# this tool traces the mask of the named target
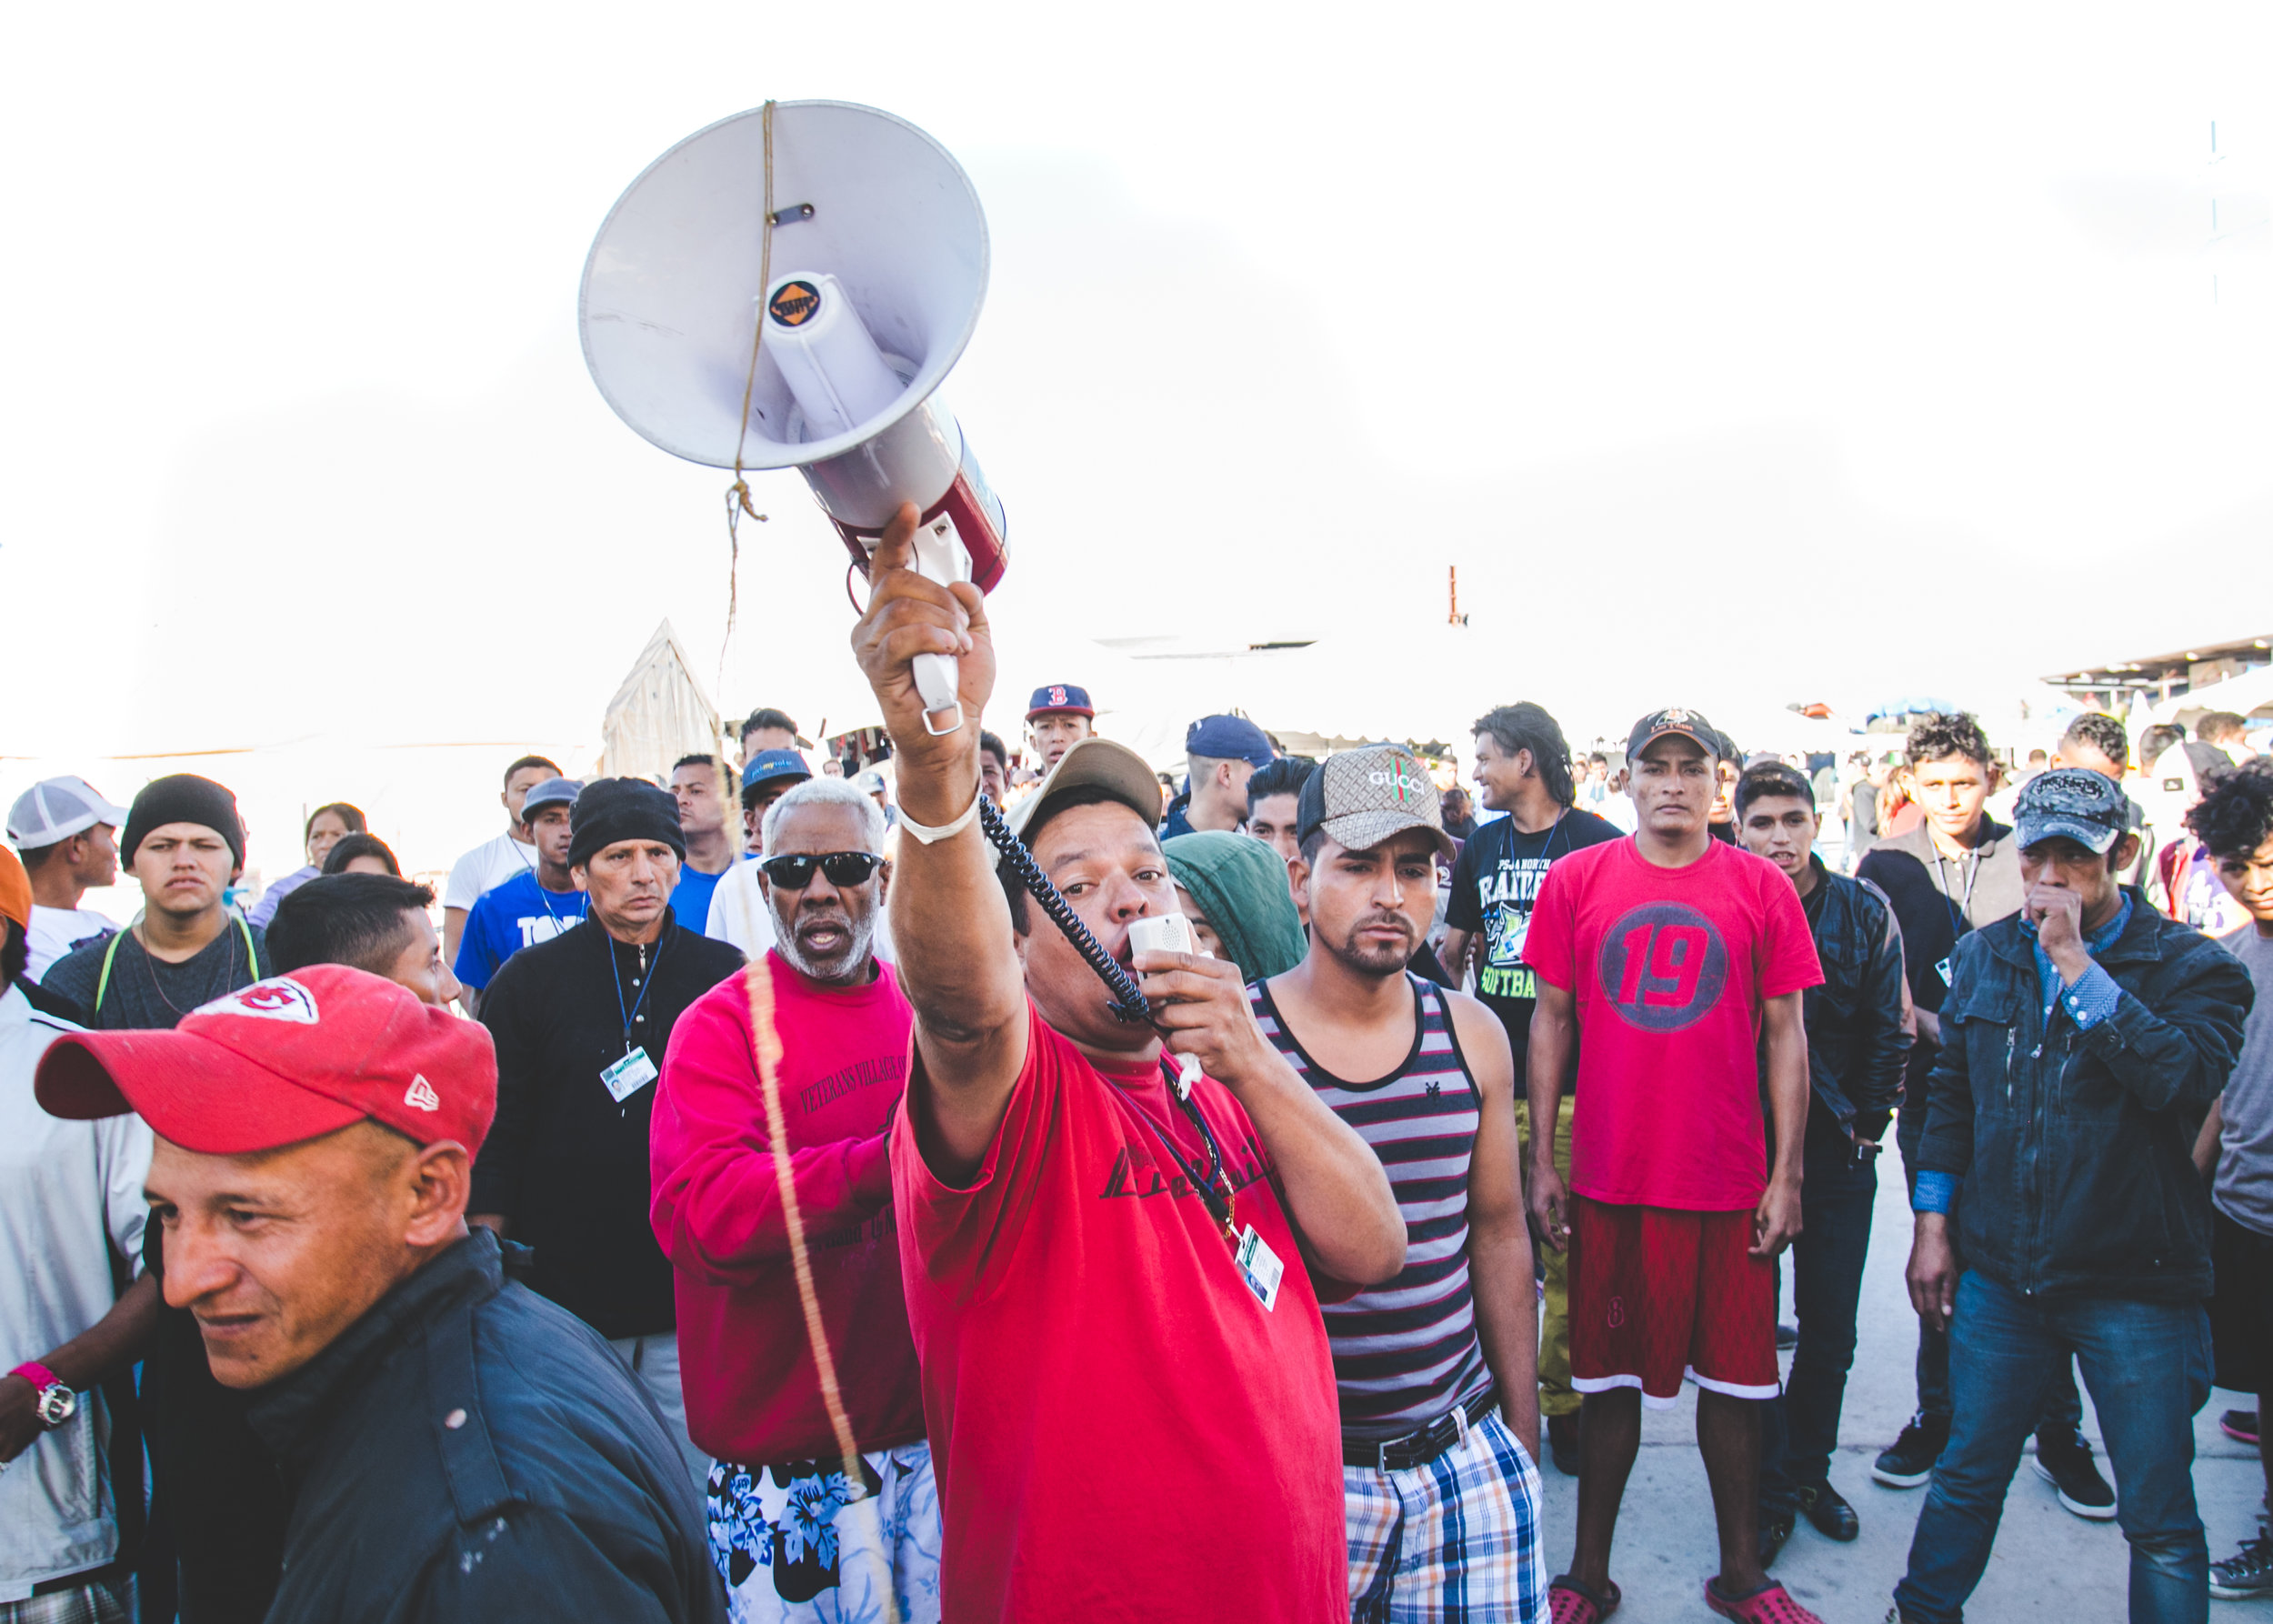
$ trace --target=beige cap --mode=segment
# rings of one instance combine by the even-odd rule
[[[1433,834],[1439,851],[1449,860],[1455,854],[1455,844],[1443,827],[1439,795],[1426,766],[1405,747],[1386,744],[1361,747],[1331,756],[1305,783],[1297,799],[1297,827],[1300,840],[1319,830],[1345,849],[1366,851],[1407,828],[1422,828]]]
[[[1004,819],[1012,832],[1021,836],[1046,803],[1076,789],[1095,787],[1109,792],[1112,797],[1127,805],[1157,830],[1162,816],[1160,785],[1147,763],[1126,746],[1092,735],[1076,741],[1066,752],[1036,791],[1010,809]]]

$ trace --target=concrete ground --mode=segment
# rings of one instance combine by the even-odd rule
[[[1884,1163],[1861,1308],[1857,1356],[1847,1390],[1832,1481],[1857,1508],[1862,1536],[1851,1545],[1835,1545],[1802,1521],[1770,1571],[1829,1624],[1877,1624],[1887,1613],[1926,1490],[1887,1490],[1868,1477],[1872,1459],[1895,1437],[1914,1408],[1916,1324],[1901,1278],[1911,1232],[1898,1158],[1890,1148]],[[1694,1388],[1670,1411],[1645,1410],[1643,1447],[1627,1490],[1610,1569],[1625,1594],[1620,1624],[1710,1620],[1700,1587],[1718,1565],[1708,1488],[1694,1440]],[[2127,1617],[2128,1547],[2115,1522],[2087,1522],[2069,1514],[2025,1459],[2010,1490],[1991,1563],[1968,1609],[1968,1619],[2118,1624]],[[2242,1539],[2254,1533],[2264,1480],[2256,1454],[2223,1436],[2216,1422],[2223,1408],[2254,1407],[2248,1397],[2215,1390],[2197,1422],[2196,1487],[2213,1561],[2232,1555]],[[1568,1564],[1576,1514],[1576,1481],[1545,1465],[1547,1572],[1559,1574]],[[2273,1619],[2273,1606],[2212,1601],[2212,1620]],[[2087,1392],[2085,1430],[2098,1449],[2099,1439]]]

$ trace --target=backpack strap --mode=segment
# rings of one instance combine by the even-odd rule
[[[93,1009],[90,1016],[90,1025],[99,1028],[102,1006],[121,940],[131,928],[131,925],[128,929],[114,932],[106,946],[102,962]]]

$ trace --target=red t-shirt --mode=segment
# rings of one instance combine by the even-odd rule
[[[1207,1167],[1206,1147],[1167,1092],[1157,1065],[1105,1074],[1029,1008],[1029,1051],[997,1137],[966,1188],[946,1185],[925,1164],[908,1110],[894,1128],[893,1168],[902,1258],[944,1519],[943,1615],[947,1624],[1008,1619],[1108,1621],[1195,1616],[1306,1624],[1348,1619],[1347,1549],[1335,1377],[1317,1303],[1254,1128],[1227,1089],[1205,1078],[1193,1093],[1226,1158],[1237,1229],[1252,1224],[1287,1268],[1275,1308],[1267,1311],[1244,1282],[1223,1233],[1155,1136],[1163,1129],[1188,1166]]]
[[[1763,1000],[1820,984],[1823,977],[1803,907],[1789,879],[1775,865],[1741,848],[1715,842],[1697,861],[1676,869],[1649,864],[1631,837],[1572,852],[1550,867],[1536,904],[1524,957],[1541,977],[1575,996],[1579,1033],[1570,1188],[1597,1201],[1707,1211],[1755,1207],[1767,1183],[1757,1044]]]
[[[708,991],[678,1018],[665,1058],[651,1123],[652,1228],[674,1266],[683,1388],[691,1438],[712,1457],[750,1466],[835,1457],[838,1447],[825,1408],[794,1275],[755,1055],[750,1006],[743,975]],[[919,1378],[902,1287],[887,1152],[889,1122],[903,1094],[913,1015],[886,964],[867,985],[838,990],[810,982],[770,950],[759,963],[770,974],[783,1057],[778,1081],[794,1181],[824,1325],[856,1444],[865,1451],[909,1442],[924,1436]]]

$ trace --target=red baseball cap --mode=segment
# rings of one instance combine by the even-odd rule
[[[156,1134],[195,1153],[245,1155],[305,1141],[370,1118],[425,1145],[452,1139],[477,1154],[496,1113],[496,1069],[493,1042],[482,1025],[426,1006],[395,982],[344,965],[316,965],[247,986],[195,1009],[173,1030],[73,1031],[48,1047],[35,1073],[35,1098],[52,1116],[80,1120],[138,1112]]]

